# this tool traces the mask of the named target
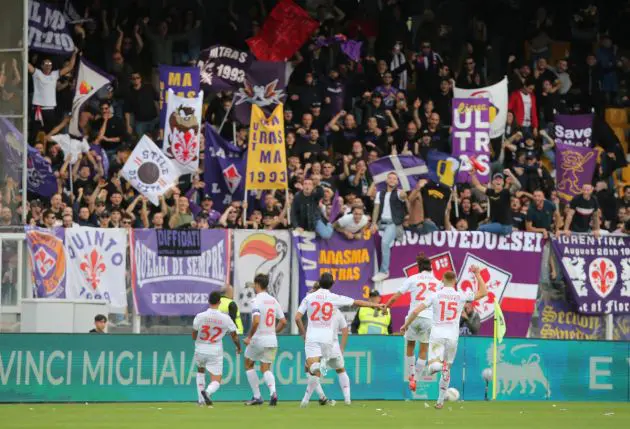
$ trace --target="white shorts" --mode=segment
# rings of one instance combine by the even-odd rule
[[[217,355],[204,354],[195,352],[194,356],[194,360],[197,367],[201,368],[205,368],[210,374],[217,376],[221,376],[223,369],[223,354]]]
[[[305,342],[305,351],[306,359],[315,358],[320,357],[318,358],[327,359],[331,356],[332,350],[332,344],[328,344],[316,342]]]
[[[330,355],[326,361],[326,367],[335,370],[345,368],[345,363],[344,358],[338,343],[334,343],[332,347]]]
[[[258,345],[254,343],[250,343],[247,347],[244,354],[245,358],[255,362],[259,362],[271,364],[275,359],[277,352],[277,347],[265,347]]]
[[[453,363],[457,350],[458,344],[457,340],[453,340],[444,338],[430,338],[429,349],[428,362],[431,363],[436,361],[445,362],[445,361],[449,364]]]
[[[427,318],[419,317],[414,320],[409,327],[405,333],[404,336],[407,341],[414,341],[426,344],[429,343],[430,336],[432,324],[432,320]]]

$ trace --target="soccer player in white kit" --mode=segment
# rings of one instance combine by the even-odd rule
[[[450,382],[450,368],[456,354],[459,335],[459,324],[462,311],[466,302],[471,302],[487,296],[487,286],[481,275],[478,267],[472,266],[470,270],[475,276],[478,287],[476,294],[471,288],[464,291],[455,289],[457,281],[456,275],[451,271],[444,273],[442,281],[442,289],[438,290],[429,300],[417,306],[409,316],[401,329],[402,334],[406,332],[418,315],[426,309],[432,308],[433,314],[433,323],[429,343],[429,369],[432,375],[441,371],[441,378],[439,384],[439,395],[435,408],[439,409],[443,407],[444,398]]]
[[[256,295],[252,305],[252,324],[249,334],[243,341],[247,346],[245,353],[245,365],[247,378],[253,393],[253,398],[244,404],[252,406],[263,404],[259,386],[259,379],[255,367],[255,363],[260,361],[260,369],[263,374],[263,378],[269,389],[270,395],[269,406],[277,406],[277,396],[275,378],[270,369],[277,353],[278,343],[276,335],[286,326],[286,320],[280,304],[274,297],[267,293],[269,278],[267,274],[257,274],[254,279],[254,287]]]
[[[295,320],[301,334],[305,339],[306,364],[312,376],[309,380],[304,398],[301,403],[301,407],[307,407],[313,392],[320,386],[321,368],[321,359],[329,359],[332,355],[332,351],[334,331],[333,322],[334,311],[339,307],[354,305],[360,307],[366,307],[384,309],[384,305],[360,300],[334,294],[330,290],[334,283],[331,273],[325,273],[320,277],[318,290],[306,296],[302,301],[295,316]],[[305,330],[302,318],[307,313],[308,323],[308,329]]]
[[[209,301],[210,309],[196,315],[193,322],[192,338],[195,342],[195,353],[194,358],[197,368],[197,380],[198,402],[201,406],[204,401],[207,406],[212,406],[211,396],[220,388],[223,366],[223,349],[222,340],[225,335],[229,333],[235,345],[237,355],[241,352],[236,326],[230,317],[218,310],[221,297],[220,292],[216,291],[210,294]],[[205,373],[206,369],[210,374],[211,381],[206,390],[205,381]]]
[[[406,361],[409,371],[409,389],[415,393],[417,382],[421,376],[426,365],[432,322],[432,311],[428,309],[419,314],[418,318],[411,324],[405,333],[406,345]],[[430,259],[426,257],[423,252],[417,255],[416,260],[419,272],[405,279],[402,285],[386,304],[389,309],[403,294],[410,293],[410,303],[408,317],[418,305],[426,302],[436,291],[440,283],[433,273]],[[420,343],[418,359],[415,356],[415,349],[416,342]]]
[[[349,332],[347,320],[340,310],[335,308],[333,318],[333,343],[330,355],[321,365],[327,368],[334,369],[337,373],[339,385],[343,394],[345,405],[351,405],[350,386],[350,380],[345,368],[345,361],[343,355],[347,342]],[[340,344],[339,340],[339,335],[343,336]]]

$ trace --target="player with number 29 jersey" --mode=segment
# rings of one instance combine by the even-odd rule
[[[306,343],[317,343],[332,346],[334,340],[333,317],[335,313],[335,309],[345,306],[352,306],[355,300],[349,297],[337,295],[326,289],[320,289],[305,297],[299,305],[298,312],[307,315],[308,325],[306,331]]]

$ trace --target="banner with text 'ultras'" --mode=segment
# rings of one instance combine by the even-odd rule
[[[279,104],[270,116],[266,118],[262,109],[256,105],[252,105],[249,135],[248,156],[246,180],[246,190],[255,190],[287,189],[288,184],[284,127],[283,105]]]

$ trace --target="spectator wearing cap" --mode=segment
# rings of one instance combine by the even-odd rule
[[[328,223],[323,217],[319,208],[319,204],[323,197],[323,188],[320,186],[315,187],[312,178],[305,178],[302,184],[302,190],[296,194],[291,206],[291,214],[290,218],[293,228],[299,231],[314,231],[321,237],[325,239],[331,238],[334,232],[332,225]]]
[[[334,222],[333,227],[334,229],[344,235],[348,240],[363,238],[363,234],[369,223],[369,218],[365,215],[363,205],[354,205],[352,209],[351,213],[343,215],[343,216]]]
[[[391,313],[385,310],[375,308],[363,307],[362,306],[356,314],[351,325],[351,331],[353,334],[364,335],[388,335],[392,334]],[[369,292],[369,302],[377,304],[381,303],[381,298],[380,294],[376,289]]]
[[[89,333],[102,334],[106,334],[107,324],[108,321],[106,316],[101,314],[99,314],[95,316],[94,321],[94,328],[89,331]]]
[[[507,235],[511,233],[513,228],[512,223],[510,208],[511,191],[515,192],[521,187],[520,183],[508,169],[504,170],[503,174],[499,173],[494,174],[492,178],[492,188],[487,188],[480,184],[476,171],[473,167],[471,174],[471,181],[473,186],[488,197],[490,210],[489,223],[479,226],[479,231],[489,232],[502,235]],[[509,177],[511,181],[510,189],[506,188],[505,176]]]
[[[143,84],[141,74],[135,70],[131,77],[132,85],[128,96],[124,103],[126,128],[127,134],[131,135],[135,133],[139,138],[146,134],[150,134],[157,128],[159,119],[158,115],[159,109],[158,101],[159,101],[157,92],[149,85]]]
[[[564,224],[564,234],[568,236],[571,232],[582,233],[588,233],[592,231],[593,235],[597,238],[601,236],[600,223],[600,208],[598,200],[593,194],[593,187],[590,183],[582,186],[582,193],[573,197],[570,203]]]
[[[515,120],[517,124],[523,131],[525,135],[530,134],[536,137],[538,133],[539,122],[538,121],[538,113],[536,101],[536,95],[534,94],[535,86],[535,80],[531,77],[527,77],[522,88],[511,93],[508,102],[508,109],[514,113]]]

